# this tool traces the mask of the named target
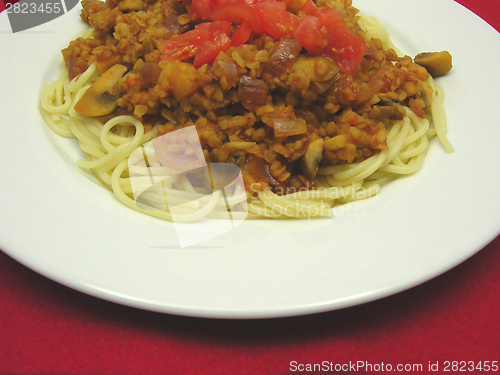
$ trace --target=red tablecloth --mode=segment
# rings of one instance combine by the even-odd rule
[[[407,370],[416,365],[422,365],[422,371],[417,367],[407,373],[449,373],[470,372],[471,365],[482,364],[483,372],[500,374],[500,258],[500,236],[475,256],[440,277],[400,294],[367,304],[338,311],[302,317],[262,320],[215,320],[180,317],[144,311],[118,305],[79,293],[40,276],[0,252],[0,374],[238,374],[261,374],[322,373],[331,368],[353,373],[353,363],[365,364],[359,373],[385,373],[390,365],[394,373],[400,364]],[[496,0],[458,0],[465,6],[479,15],[500,31],[500,2]],[[307,364],[323,364],[317,371],[308,371]]]

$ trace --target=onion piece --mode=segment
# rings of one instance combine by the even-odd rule
[[[155,82],[159,79],[158,78],[161,73],[161,69],[158,65],[157,63],[156,63],[147,62],[142,64],[141,68],[140,75],[144,83],[150,83]]]
[[[189,25],[180,25],[178,22],[178,15],[173,9],[169,7],[165,14],[163,23],[158,23],[157,26],[165,29],[165,33],[164,37],[168,39],[172,36],[181,34],[189,28]]]
[[[258,79],[247,76],[240,76],[238,92],[239,97],[243,102],[247,102],[251,104],[261,105],[265,104],[268,93],[268,88],[267,84],[263,81]]]
[[[219,60],[219,65],[221,66],[223,75],[226,79],[227,83],[230,87],[232,87],[236,86],[237,80],[237,73],[238,73],[236,64],[234,62],[230,61],[225,61],[221,60],[220,62]]]
[[[302,119],[284,119],[274,118],[273,123],[274,133],[276,137],[291,136],[306,133],[307,131],[307,126],[306,122]]]
[[[68,62],[67,64],[68,74],[70,78],[71,79],[72,79],[76,76],[75,73],[75,56],[72,56]]]
[[[250,165],[249,170],[250,172],[259,177],[263,179],[267,182],[271,184],[276,186],[279,185],[279,181],[276,180],[272,175],[270,171],[270,166],[265,160],[260,158],[256,158]]]
[[[376,80],[369,80],[366,86],[362,86],[360,90],[356,93],[356,97],[353,103],[354,107],[370,101],[374,95],[376,95],[384,86],[384,82],[380,79]]]
[[[275,45],[274,49],[268,61],[265,65],[264,70],[277,77],[281,76],[286,70],[288,68],[292,66],[300,51],[302,47],[299,41],[295,39],[282,39]]]

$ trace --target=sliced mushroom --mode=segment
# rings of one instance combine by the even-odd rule
[[[414,62],[426,68],[429,73],[434,77],[440,76],[445,74],[451,70],[452,66],[452,58],[451,54],[447,51],[440,52],[428,52],[419,54],[415,57]]]
[[[396,100],[390,97],[379,95],[380,101],[372,108],[375,110],[372,116],[376,121],[382,121],[388,118],[392,120],[402,120],[406,116],[406,112],[403,106]]]
[[[116,64],[99,77],[85,93],[76,104],[74,108],[76,112],[89,117],[97,117],[109,114],[116,108],[116,102],[118,96],[109,94],[109,92],[118,82],[128,69],[124,65]]]
[[[314,178],[316,175],[318,170],[318,166],[322,159],[323,153],[323,138],[320,138],[310,143],[304,156],[302,157],[301,162],[302,173],[308,178]]]
[[[324,142],[323,147],[325,150],[330,151],[335,151],[344,148],[349,144],[350,138],[349,134],[339,134],[334,137],[329,139]]]
[[[425,104],[426,107],[430,107],[432,104],[432,98],[433,90],[431,86],[425,82],[421,82],[421,83],[422,84],[417,87],[417,97],[423,100]]]

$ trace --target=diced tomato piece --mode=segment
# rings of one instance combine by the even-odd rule
[[[161,58],[168,61],[182,61],[194,57],[193,66],[198,67],[206,63],[212,62],[220,52],[226,50],[229,46],[231,42],[229,36],[232,29],[231,23],[227,21],[214,21],[212,22],[207,22],[196,25],[194,29],[180,35],[173,36],[163,44],[162,49],[164,53]]]
[[[289,9],[295,0],[282,0],[283,3],[285,3],[287,9]]]
[[[195,29],[204,30],[208,30],[211,34],[222,33],[226,34],[228,36],[230,35],[232,30],[232,26],[231,22],[225,21],[213,21],[211,22],[207,22],[201,23],[195,26]]]
[[[243,21],[247,21],[250,26],[252,30],[259,34],[262,34],[264,30],[260,24],[253,9],[247,3],[243,2],[230,2],[218,5],[211,11],[210,15],[213,20],[228,21],[241,24]]]
[[[308,15],[305,17],[295,33],[295,37],[308,52],[318,55],[322,55],[326,46],[328,45],[328,41],[326,35],[321,32],[321,28],[320,21],[318,17]]]
[[[209,30],[201,29],[194,29],[180,35],[176,35],[165,41],[162,47],[163,54],[161,58],[168,61],[181,61],[194,56],[197,47],[211,38],[211,33]]]
[[[254,5],[253,8],[258,20],[266,32],[270,35],[278,39],[285,38],[292,38],[295,32],[299,26],[302,20],[300,18],[286,10],[286,4],[283,2],[262,2]]]
[[[317,12],[317,16],[306,16],[295,34],[295,36],[301,43],[306,50],[315,54],[330,58],[336,63],[343,72],[352,75],[355,73],[363,57],[367,47],[366,41],[361,37],[355,36],[345,23],[341,15],[333,9],[327,6]]]
[[[163,52],[162,59],[169,60],[183,60],[194,57],[194,65],[197,67],[212,61],[222,51],[226,50],[230,45],[237,46],[243,44],[249,40],[253,32],[260,34],[267,34],[277,39],[290,38],[296,38],[308,52],[332,59],[344,73],[352,75],[356,72],[367,48],[366,41],[361,37],[355,36],[347,26],[341,14],[328,6],[318,10],[313,0],[192,0],[191,9],[194,18],[212,19],[213,22],[200,23],[192,30],[180,35],[175,36],[166,41],[162,47]],[[302,19],[289,11],[306,13],[306,17]],[[229,37],[235,23],[240,25],[236,30],[231,38]]]
[[[233,3],[244,3],[251,6],[255,3],[260,1],[262,0],[216,0],[218,5]]]
[[[300,8],[299,8],[298,12],[302,12],[307,15],[316,15],[316,14],[318,11],[318,9],[315,3],[311,0],[307,0],[304,5]]]
[[[345,40],[348,35],[353,33],[347,27],[343,18],[340,13],[339,13],[330,7],[326,6],[317,13],[317,17],[319,18],[320,22],[320,26],[325,28],[327,32],[330,42],[334,42],[337,44],[342,44],[346,42]]]
[[[233,34],[231,37],[231,46],[235,46],[236,47],[245,43],[250,39],[252,31],[250,24],[245,20],[238,28]]]
[[[212,41],[208,41],[203,44],[197,49],[195,57],[193,62],[193,66],[197,68],[204,64],[212,62],[218,55],[221,52],[225,51],[230,46],[231,42],[230,38],[224,33],[216,33]]]
[[[211,18],[210,17],[210,12],[217,4],[217,0],[192,0],[191,5],[191,18],[192,20],[200,18],[205,19]]]
[[[361,37],[355,36],[345,23],[341,15],[333,9],[329,7],[325,7],[318,12],[318,16],[320,20],[320,25],[326,29],[328,40],[331,48],[326,55],[336,62],[340,69],[346,73],[351,75],[355,73],[363,57],[367,47],[366,41]]]

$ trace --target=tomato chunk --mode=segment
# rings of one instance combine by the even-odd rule
[[[238,28],[233,34],[231,37],[231,46],[235,46],[236,47],[245,43],[250,39],[252,33],[252,29],[249,23],[245,20]]]
[[[352,75],[356,72],[367,48],[366,41],[361,37],[355,36],[347,26],[341,14],[327,5],[318,11],[314,0],[192,0],[191,5],[192,19],[200,18],[213,21],[198,24],[194,29],[180,35],[176,35],[165,42],[162,48],[163,52],[162,59],[180,61],[195,57],[193,64],[197,67],[212,61],[221,52],[232,46],[238,46],[247,42],[254,33],[261,35],[267,34],[277,39],[296,38],[308,52],[332,59],[339,67],[342,72]],[[305,19],[294,14],[299,12],[305,14]],[[231,37],[232,29],[236,30]]]
[[[321,32],[320,21],[318,17],[308,15],[305,17],[295,33],[296,38],[308,52],[319,55],[322,55],[323,51],[328,45],[328,41],[325,34]]]
[[[199,18],[206,19],[210,18],[210,12],[217,4],[217,0],[192,0],[191,5],[191,19],[194,20]]]
[[[206,30],[213,34],[219,33],[223,33],[229,36],[231,34],[232,28],[231,22],[223,21],[211,21],[213,22],[209,22],[201,23],[195,26],[195,31],[196,29],[201,30]]]
[[[253,7],[258,20],[267,33],[277,39],[288,38],[293,38],[295,32],[299,26],[302,20],[300,18],[286,10],[286,4],[283,2],[271,1],[267,2],[256,3]]]
[[[230,38],[224,33],[217,33],[213,38],[213,40],[205,42],[199,47],[197,51],[193,62],[193,66],[197,68],[204,64],[212,62],[218,55],[221,52],[225,51],[230,46],[231,42]]]
[[[247,21],[250,26],[252,30],[261,35],[264,31],[258,20],[254,11],[251,6],[244,2],[229,2],[222,4],[218,5],[210,11],[210,15],[213,20],[228,21],[240,24],[244,22],[242,21]]]
[[[195,29],[172,37],[163,44],[162,48],[163,54],[161,58],[167,61],[182,61],[194,57],[193,66],[198,67],[206,63],[212,62],[220,52],[225,51],[230,45],[231,41],[229,37],[232,29],[231,23],[226,21],[216,21],[198,24]]]
[[[327,32],[327,37],[331,47],[329,55],[338,65],[343,71],[351,75],[355,73],[362,59],[367,48],[367,42],[361,37],[355,36],[345,23],[341,15],[333,9],[329,7],[324,7],[318,14],[321,26],[326,28]]]
[[[307,15],[316,15],[316,14],[318,11],[318,9],[315,3],[311,0],[307,0],[303,6],[299,8],[298,12],[302,12]]]
[[[196,51],[196,47],[208,40],[211,36],[210,31],[201,29],[194,29],[183,34],[174,36],[163,43],[162,50],[163,54],[161,58],[168,61],[181,61],[193,57]]]
[[[344,73],[351,75],[355,73],[363,57],[367,47],[366,41],[361,37],[355,36],[345,23],[341,15],[333,9],[329,7],[325,7],[317,12],[317,16],[306,16],[295,33],[295,36],[301,43],[306,50],[311,53],[330,58],[335,62]]]

